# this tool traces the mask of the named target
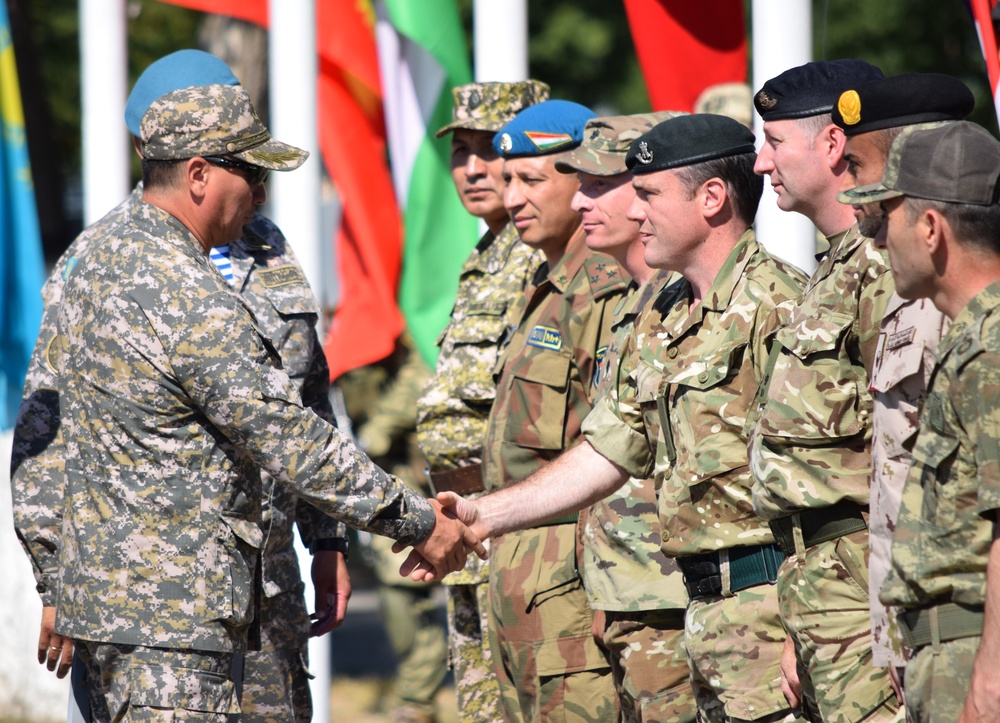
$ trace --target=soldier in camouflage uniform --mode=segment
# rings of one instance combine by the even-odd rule
[[[766,359],[768,333],[777,322],[775,307],[795,297],[802,282],[801,274],[768,256],[749,230],[763,185],[753,174],[753,136],[742,124],[718,115],[694,115],[669,119],[634,141],[627,158],[638,197],[628,216],[639,223],[648,264],[679,269],[686,277],[660,291],[652,306],[637,319],[625,346],[627,355],[582,427],[586,441],[532,479],[509,492],[478,500],[483,524],[472,525],[484,535],[523,525],[532,517],[560,513],[605,489],[615,489],[630,477],[655,476],[659,494],[660,543],[665,554],[680,558],[691,597],[684,636],[701,721],[793,719],[782,695],[779,670],[784,634],[778,615],[774,578],[780,558],[768,528],[751,511],[744,424]],[[477,520],[459,507],[459,515],[471,524]]]
[[[262,556],[263,597],[261,603],[262,649],[248,654],[244,663],[243,720],[310,720],[313,715],[305,660],[310,627],[292,541],[293,523],[299,518],[300,532],[307,545],[316,540],[318,548],[334,540],[344,540],[343,525],[302,503],[263,473],[262,517],[268,528]],[[141,199],[141,183],[125,202],[76,239],[57,264],[44,289],[45,310],[15,435],[12,482],[17,490],[21,520],[33,520],[34,527],[18,530],[37,550],[39,541],[47,541],[47,560],[33,559],[44,602],[53,602],[52,578],[58,554],[63,485],[62,460],[55,460],[56,470],[40,469],[34,459],[58,425],[57,372],[45,355],[56,333],[56,320],[64,282],[91,242],[108,234]],[[269,220],[257,215],[231,249],[232,282],[273,340],[305,405],[331,422],[327,366],[316,340],[317,303],[283,235]],[[175,52],[153,63],[138,79],[126,105],[126,126],[137,137],[141,118],[152,100],[176,88],[214,83],[238,84],[236,77],[221,60],[201,51],[187,50]],[[338,574],[344,575],[336,591],[342,608],[329,616],[325,598],[317,611],[333,625],[339,624],[350,588],[342,553],[331,550],[317,551],[315,567],[317,582]],[[61,660],[68,662],[73,642],[50,645],[44,628],[39,653],[53,665],[61,647]],[[46,605],[43,627],[51,631],[55,607]]]
[[[262,180],[268,170],[290,170],[303,163],[306,153],[272,140],[254,113],[245,91],[237,86],[213,85],[170,92],[150,105],[142,123],[143,197],[72,267],[59,309],[58,332],[49,353],[59,374],[61,439],[41,453],[66,459],[59,571],[56,593],[56,632],[77,639],[82,656],[99,669],[101,692],[109,715],[143,715],[155,709],[184,710],[197,719],[220,720],[240,709],[234,695],[232,658],[246,646],[262,587],[257,571],[264,533],[261,528],[259,467],[330,516],[428,548],[425,558],[441,575],[464,563],[464,546],[476,547],[475,538],[377,468],[322,418],[293,401],[299,396],[272,344],[260,331],[253,314],[207,259],[207,248],[237,240],[264,196]],[[29,554],[41,546],[29,541]]]
[[[580,572],[591,608],[597,611],[597,633],[611,664],[623,721],[694,721],[696,710],[683,643],[684,615],[687,598],[679,568],[660,550],[660,526],[656,511],[657,481],[651,478],[632,478],[615,492],[581,513],[579,528],[582,546]],[[677,278],[671,271],[657,271],[646,265],[638,224],[625,216],[635,197],[625,158],[632,141],[662,121],[679,114],[670,112],[597,118],[587,122],[581,146],[556,162],[557,171],[577,174],[581,184],[571,206],[580,213],[588,248],[613,256],[632,279],[615,309],[611,333],[595,394],[598,399],[608,393],[611,381],[618,378],[618,368],[625,346],[637,317],[645,312],[659,291]]]
[[[879,601],[879,592],[889,568],[891,544],[905,479],[913,462],[912,450],[918,427],[918,411],[924,397],[936,349],[947,328],[947,319],[926,299],[905,300],[894,293],[883,319],[871,376],[871,387],[874,397],[872,448],[873,472],[870,505],[869,593],[871,609],[873,665],[889,668],[900,699],[897,670],[901,670],[907,660],[894,616]],[[906,74],[864,84],[841,94],[831,118],[846,134],[844,157],[848,164],[841,188],[876,183],[882,177],[890,144],[905,127],[960,120],[973,110],[974,98],[967,86],[956,78],[937,74]],[[879,205],[853,207],[861,233],[874,238],[882,226],[883,215]]]
[[[769,80],[755,96],[755,106],[763,118],[765,139],[754,170],[770,177],[781,209],[805,214],[829,242],[829,248],[788,319],[777,332],[751,424],[750,447],[754,510],[771,525],[775,539],[787,556],[777,575],[781,616],[799,665],[783,666],[790,699],[814,717],[833,722],[886,721],[903,719],[886,670],[872,667],[867,572],[872,399],[869,381],[881,322],[894,289],[885,254],[859,232],[847,207],[835,202],[842,173],[846,172],[843,132],[829,116],[842,91],[882,77],[880,70],[862,61],[845,60],[808,63]]]
[[[578,438],[581,421],[590,408],[601,357],[610,336],[611,311],[626,287],[623,275],[614,259],[587,250],[579,217],[569,205],[579,185],[575,177],[558,173],[553,164],[580,143],[584,125],[594,114],[583,106],[565,101],[547,101],[526,109],[499,132],[493,144],[504,156],[505,206],[523,242],[544,252],[546,259],[511,316],[515,325],[497,367],[497,397],[490,414],[484,446],[484,479],[488,490],[512,486],[555,458]],[[593,618],[579,575],[576,557],[576,514],[528,530],[494,538],[490,568],[490,642],[506,721],[606,721],[615,716],[615,699],[610,667],[591,634]]]
[[[1000,651],[995,617],[1000,595],[995,572],[1000,561],[997,464],[1000,436],[996,422],[1000,408],[1000,335],[995,324],[1000,302],[1000,205],[996,202],[1000,176],[1000,144],[980,126],[961,121],[932,128],[907,128],[893,143],[882,182],[845,192],[850,203],[879,203],[886,215],[886,241],[899,295],[906,299],[928,297],[953,323],[940,343],[922,411],[912,467],[906,482],[892,549],[892,567],[882,589],[882,602],[902,609],[898,621],[911,655],[904,672],[908,714],[914,722],[1000,720],[1000,702],[997,661]]]
[[[522,109],[548,98],[548,85],[532,80],[518,83],[474,83],[455,88],[452,122],[438,131],[438,137],[452,133],[451,174],[465,209],[486,222],[487,230],[463,266],[451,319],[437,342],[440,350],[434,375],[418,401],[417,441],[430,466],[431,483],[436,491],[452,491],[471,496],[482,495],[482,442],[490,409],[496,393],[493,377],[503,334],[511,324],[510,312],[544,257],[540,252],[521,242],[503,206],[502,158],[492,147],[494,135]],[[453,669],[460,720],[471,722],[500,719],[499,689],[492,663],[488,639],[488,564],[470,555],[465,569],[442,580],[448,591],[449,662]]]

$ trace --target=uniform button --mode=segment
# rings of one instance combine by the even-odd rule
[[[39,582],[36,586],[36,590],[38,593],[42,593],[46,592],[47,588],[47,584]]]
[[[234,142],[231,142],[227,143],[227,151],[231,153],[236,151],[237,147],[235,143]]]
[[[700,382],[707,382],[710,376],[708,372],[702,372],[698,377]]]
[[[663,542],[669,541],[670,537],[670,535],[668,531],[664,530],[662,531],[661,532],[661,538]]]
[[[672,359],[677,357],[678,353],[678,349],[675,347],[668,349],[668,357]]]

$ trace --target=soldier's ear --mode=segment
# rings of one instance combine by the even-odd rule
[[[704,182],[698,192],[698,197],[703,215],[706,219],[715,217],[725,207],[728,196],[728,191],[725,183],[721,178],[713,177]]]
[[[184,167],[184,184],[189,192],[196,198],[201,198],[205,195],[211,173],[215,169],[206,161],[200,157],[196,157],[186,160]]]

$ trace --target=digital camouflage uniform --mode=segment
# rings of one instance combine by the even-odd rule
[[[906,301],[893,294],[882,323],[870,384],[874,397],[872,452],[873,473],[870,508],[869,596],[871,608],[873,664],[878,667],[905,666],[906,656],[894,613],[886,610],[879,600],[879,591],[890,568],[891,550],[905,480],[913,462],[912,451],[917,434],[919,409],[924,398],[938,345],[948,326],[947,318],[927,299]]]
[[[908,712],[915,721],[954,721],[962,710],[980,638],[972,634],[947,642],[946,608],[952,603],[971,613],[982,613],[987,591],[987,563],[995,532],[995,521],[1000,503],[1000,439],[996,422],[1000,400],[1000,314],[1000,283],[995,282],[972,299],[959,314],[938,347],[937,358],[920,417],[920,429],[913,453],[914,463],[906,482],[892,550],[892,567],[883,586],[881,598],[884,604],[906,608],[908,613],[940,611],[941,644],[925,644],[913,651],[907,665],[905,679]]]
[[[463,266],[451,319],[438,340],[439,354],[434,375],[418,402],[417,441],[442,492],[447,486],[439,473],[465,469],[475,470],[468,488],[482,488],[481,468],[487,420],[496,394],[493,376],[504,334],[511,324],[510,312],[544,258],[541,253],[521,243],[515,228],[509,222],[495,235],[487,230]],[[460,719],[472,723],[501,717],[499,688],[494,672],[488,637],[488,562],[469,555],[465,569],[449,575],[442,581],[448,592],[449,662],[453,670]],[[474,83],[453,88],[452,122],[437,132],[438,138],[459,128],[496,133],[523,108],[548,99],[548,85],[531,80],[521,83]],[[474,500],[482,491],[459,492]]]
[[[659,481],[653,476],[630,478],[622,487],[581,513],[582,563],[580,570],[589,603],[592,609],[605,611],[606,621],[603,642],[608,651],[623,721],[670,721],[676,723],[695,720],[696,706],[689,680],[689,669],[683,645],[684,618],[687,596],[677,563],[663,554],[660,544],[660,524],[656,509]],[[630,342],[637,318],[646,313],[660,291],[680,278],[670,271],[658,271],[641,288],[632,283],[615,310],[611,338],[606,351],[595,398],[600,399],[612,393],[619,379],[633,370],[639,353]]]
[[[544,257],[521,241],[513,225],[508,222],[497,236],[487,231],[462,268],[455,306],[449,323],[439,339],[440,352],[435,373],[418,402],[417,440],[432,470],[439,471],[481,464],[487,420],[496,392],[493,374],[500,352],[500,343],[511,322],[511,310]],[[449,660],[454,672],[458,708],[463,721],[495,720],[499,718],[499,688],[493,668],[488,636],[488,562],[470,555],[464,570],[449,575],[442,581],[448,590]],[[472,493],[473,499],[482,493]]]
[[[576,230],[559,262],[551,270],[544,264],[513,313],[517,326],[497,366],[497,395],[489,419],[485,445],[484,479],[491,490],[518,483],[571,447],[580,434],[580,423],[590,410],[600,362],[610,336],[613,308],[627,285],[613,259],[587,250],[582,229]],[[563,720],[606,721],[615,717],[615,697],[608,663],[592,637],[592,616],[576,566],[576,515],[546,525],[496,537],[490,554],[490,641],[507,721]]]
[[[369,565],[377,577],[380,613],[396,663],[390,707],[394,723],[406,723],[435,720],[437,695],[447,675],[447,644],[445,627],[437,617],[436,583],[416,582],[397,573],[408,552],[392,553],[392,539],[359,532],[362,553],[359,557]],[[430,370],[406,333],[397,340],[395,353],[381,363],[349,372],[345,376],[373,374],[381,380],[357,397],[346,387],[344,396],[356,427],[358,444],[380,466],[399,478],[411,489],[425,496],[430,493],[425,474],[426,463],[417,449],[415,437],[417,399],[430,376]]]
[[[262,551],[261,650],[248,653],[244,661],[243,720],[286,719],[311,720],[312,711],[306,662],[309,623],[292,538],[292,525],[298,516],[304,540],[343,536],[344,526],[305,504],[296,504],[296,498],[264,472],[262,476],[262,518],[267,530]],[[56,322],[64,283],[89,246],[111,231],[141,199],[141,183],[124,203],[78,237],[58,261],[43,290],[45,312],[31,367],[31,378],[24,390],[25,400],[15,434],[15,452],[12,458],[22,535],[34,541],[25,550],[47,550],[48,559],[36,569],[45,604],[55,604],[49,588],[55,573],[61,528],[64,460],[39,455],[43,448],[37,447],[58,425],[57,369],[46,353],[56,334]],[[260,215],[245,230],[244,237],[230,245],[235,286],[270,335],[294,384],[302,395],[304,404],[330,420],[327,365],[316,343],[317,304],[280,230]]]
[[[778,572],[778,590],[782,622],[794,639],[805,705],[818,711],[824,720],[844,723],[901,719],[886,669],[872,668],[870,610],[867,592],[868,531],[866,527],[871,473],[871,418],[873,402],[869,381],[882,320],[894,288],[885,253],[854,228],[830,239],[830,250],[811,277],[798,304],[792,305],[790,319],[777,331],[766,376],[762,383],[750,437],[750,466],[754,478],[753,501],[755,511],[786,535],[785,552],[789,554]],[[853,522],[860,529],[805,547],[808,532],[824,522]]]
[[[722,594],[699,596],[688,604],[684,639],[701,721],[780,719],[790,716],[780,686],[780,659],[785,635],[778,616],[776,588],[763,582],[734,592],[728,581],[736,582],[736,570],[727,562],[736,549],[748,550],[773,543],[771,532],[752,511],[744,424],[766,364],[768,335],[777,324],[776,305],[796,298],[804,278],[795,269],[770,257],[748,231],[734,248],[701,303],[689,311],[691,288],[684,280],[664,289],[636,326],[634,346],[640,354],[626,376],[620,372],[615,391],[596,406],[584,427],[588,441],[603,455],[635,476],[654,473],[659,481],[659,513],[662,549],[669,557],[690,561],[693,555],[717,554],[722,572]]]
[[[141,715],[143,706],[172,707],[203,719],[220,720],[237,709],[228,670],[231,654],[245,649],[262,593],[257,568],[265,534],[261,527],[259,468],[265,468],[305,500],[342,521],[412,543],[425,537],[435,524],[429,504],[378,469],[332,426],[296,402],[298,395],[276,351],[246,305],[212,265],[200,243],[180,221],[153,205],[136,203],[118,227],[95,241],[71,271],[59,313],[56,353],[63,372],[58,378],[64,449],[47,448],[44,454],[63,455],[67,461],[57,595],[56,631],[80,641],[81,654],[101,664],[102,684],[111,710]],[[209,86],[170,93],[154,103],[143,127],[144,140],[185,119],[201,116],[226,137],[262,139],[243,89]],[[199,660],[212,668],[199,676],[186,673]],[[164,150],[144,141],[143,154]],[[276,163],[295,164],[294,158],[280,154]]]

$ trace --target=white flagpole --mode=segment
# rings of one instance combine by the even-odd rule
[[[320,246],[333,240],[321,238],[321,159],[318,146],[316,14],[314,0],[291,2],[269,0],[270,25],[269,54],[270,131],[275,138],[309,151],[311,156],[303,166],[292,172],[271,174],[269,187],[271,216],[293,247],[315,295],[323,300],[325,257]],[[330,723],[331,659],[330,636],[311,639],[309,645],[309,670],[315,677],[310,683],[314,723]],[[305,587],[306,606],[310,611],[314,606],[314,590],[310,573],[311,557],[296,535],[295,546]]]
[[[129,155],[131,146],[124,122],[124,110],[127,93],[126,0],[81,0],[79,9],[81,68],[83,221],[85,226],[99,219],[123,200],[130,191]]]
[[[812,26],[811,3],[800,0],[752,0],[752,25],[753,29],[752,88],[755,93],[769,79],[790,68],[812,61]],[[805,216],[780,210],[776,204],[777,197],[768,180],[765,187],[755,222],[757,237],[770,252],[810,273],[816,268],[815,254],[816,228]],[[763,140],[762,119],[754,112],[754,128],[758,150]]]
[[[474,78],[481,82],[514,82],[528,79],[527,32],[527,0],[475,0],[473,10],[473,28],[474,46],[473,50]]]

